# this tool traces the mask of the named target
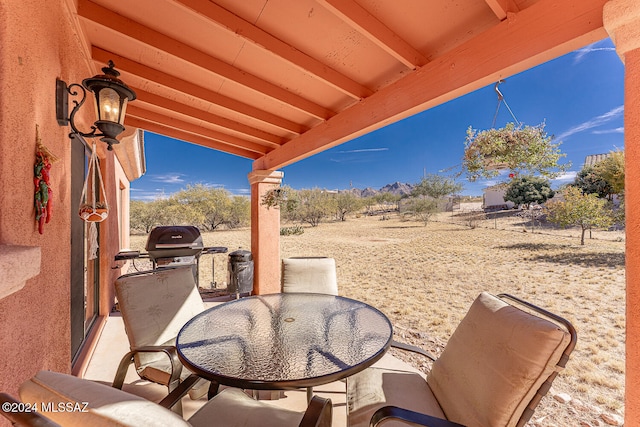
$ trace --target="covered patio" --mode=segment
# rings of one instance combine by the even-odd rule
[[[128,246],[129,183],[145,172],[142,129],[254,160],[252,170],[245,172],[251,185],[251,248],[255,261],[255,294],[280,292],[279,212],[261,205],[262,195],[281,184],[283,167],[609,36],[626,66],[625,110],[627,283],[625,426],[640,426],[640,312],[640,267],[635,263],[640,247],[640,181],[638,176],[640,119],[640,5],[634,0],[463,0],[459,1],[295,0],[209,1],[185,0],[59,0],[45,4],[36,0],[9,0],[1,3],[0,54],[0,266],[0,347],[2,351],[0,390],[16,395],[18,386],[41,368],[85,376],[114,302],[113,281],[126,270],[126,263],[113,261],[116,253]],[[88,148],[68,138],[69,129],[56,124],[56,78],[74,84],[97,73],[111,59],[138,97],[128,107],[124,134],[112,153],[100,142],[97,149],[111,212],[99,228],[99,253],[96,259],[87,258],[86,229],[76,219]],[[51,170],[55,212],[40,234],[33,217],[33,169],[37,126],[42,143],[58,158]],[[86,105],[75,119],[81,129],[89,129],[95,118]]]

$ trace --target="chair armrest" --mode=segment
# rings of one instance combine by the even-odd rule
[[[0,409],[0,413],[5,417],[15,426],[46,427],[60,427],[60,425],[36,412],[40,408],[31,405],[37,405],[37,403],[30,404],[26,404],[17,400],[11,396],[5,393],[0,393],[0,401],[2,408]]]
[[[178,358],[175,346],[143,346],[134,348],[123,357],[119,365],[113,382],[112,387],[122,389],[124,381],[129,365],[133,363],[135,354],[143,352],[163,352],[169,357],[172,369],[168,386],[171,391],[179,381],[182,370],[182,365]]]
[[[376,427],[383,421],[392,418],[423,426],[432,427],[465,427],[461,425],[444,419],[442,419],[405,409],[393,406],[386,406],[377,410],[372,417],[370,423],[370,427]]]
[[[430,359],[431,360],[435,362],[436,358],[435,356],[419,347],[404,343],[399,342],[395,340],[392,340],[391,347],[398,348],[404,350],[409,351],[420,354]]]
[[[313,396],[305,413],[298,427],[331,427],[332,423],[332,403],[330,399]]]

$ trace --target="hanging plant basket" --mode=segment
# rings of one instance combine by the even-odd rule
[[[108,216],[109,210],[100,203],[99,203],[94,206],[87,204],[80,205],[79,214],[83,221],[90,222],[101,222],[105,220]]]
[[[103,181],[100,170],[96,150],[96,146],[94,142],[92,149],[92,153],[88,165],[87,176],[84,183],[80,206],[79,207],[79,215],[82,220],[86,222],[102,222],[108,217],[109,207],[106,201],[106,194]],[[98,192],[93,189],[100,189]]]
[[[470,180],[474,181],[479,178],[492,178],[498,176],[500,170],[509,170],[517,174],[522,173],[533,174],[538,173],[544,176],[552,177],[565,170],[571,165],[559,165],[559,160],[566,155],[560,153],[559,144],[552,144],[552,137],[548,136],[544,130],[544,123],[537,126],[517,125],[509,123],[503,128],[478,131],[470,127],[467,131],[463,161],[463,165]]]
[[[280,207],[282,204],[286,203],[287,197],[287,193],[284,188],[278,187],[279,188],[274,188],[267,191],[262,197],[261,204],[269,208],[273,207],[276,208]]]

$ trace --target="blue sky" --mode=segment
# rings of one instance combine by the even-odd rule
[[[424,173],[452,174],[460,170],[466,132],[469,126],[479,130],[491,129],[497,105],[497,97],[492,84],[479,90],[284,168],[284,183],[296,189],[307,188],[345,189],[351,186],[359,188],[371,187],[377,189],[394,181],[418,183]],[[624,68],[610,40],[606,39],[509,78],[499,88],[518,121],[528,125],[546,124],[547,134],[555,136],[554,142],[562,142],[561,151],[567,155],[562,162],[571,162],[572,166],[567,174],[554,182],[555,186],[572,180],[583,164],[585,156],[623,149],[623,90]],[[223,187],[233,194],[249,194],[247,175],[251,170],[253,161],[151,133],[145,132],[147,174],[132,183],[132,199],[151,200],[169,195],[192,184]],[[470,183],[463,174],[458,180],[464,185],[463,195],[481,195],[484,187],[497,183],[500,179]],[[501,127],[514,119],[502,103],[494,126]]]

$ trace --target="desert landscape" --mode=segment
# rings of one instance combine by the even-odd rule
[[[584,246],[580,245],[579,230],[530,229],[528,222],[516,217],[506,220],[488,219],[471,224],[459,215],[444,212],[434,217],[426,226],[422,222],[407,221],[394,214],[382,216],[361,216],[342,222],[323,223],[317,227],[305,227],[302,235],[281,236],[281,257],[300,256],[325,256],[336,258],[340,295],[363,301],[383,311],[393,323],[397,340],[416,344],[437,355],[480,291],[513,294],[569,319],[578,330],[578,344],[566,369],[556,380],[553,388],[538,408],[529,424],[533,426],[574,426],[621,425],[624,411],[625,329],[625,252],[623,232],[594,231]],[[200,287],[223,291],[226,286],[227,255],[219,254],[201,257]],[[204,233],[205,246],[227,246],[230,252],[239,248],[250,249],[250,236],[248,228]],[[394,354],[428,372],[429,366],[426,360],[393,350]],[[146,236],[132,236],[132,249],[144,250]],[[215,266],[212,278],[212,258]]]

